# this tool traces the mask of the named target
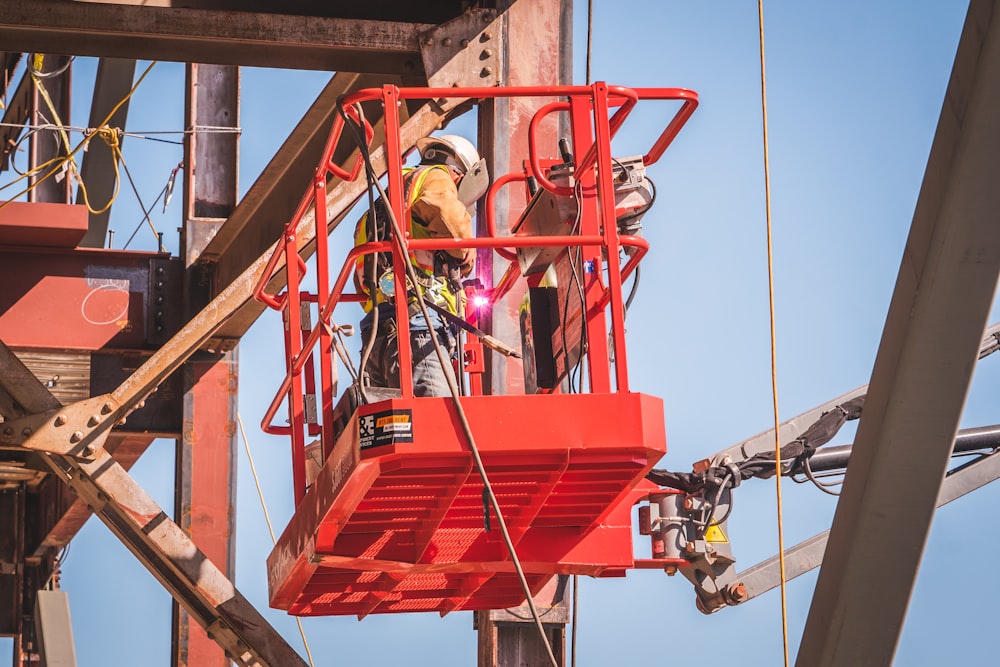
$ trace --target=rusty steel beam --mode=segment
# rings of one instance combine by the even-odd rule
[[[502,30],[507,43],[517,45],[502,54],[498,84],[509,86],[569,85],[572,71],[572,4],[567,0],[554,0],[546,3],[515,3],[504,13]],[[478,144],[489,163],[490,173],[495,175],[521,171],[524,158],[528,153],[528,126],[535,111],[550,100],[539,98],[513,100],[501,98],[480,106]],[[511,667],[521,664],[550,664],[550,657],[530,613],[512,615],[495,612],[477,612],[478,667]],[[545,615],[544,631],[558,665],[565,665],[565,630],[569,614],[569,603],[562,594],[569,577],[551,579],[545,590],[533,599],[537,608],[557,609],[561,613]],[[523,282],[494,309],[488,325],[492,334],[505,341],[520,340],[520,303],[526,288]],[[498,355],[494,355],[488,370],[489,392],[497,394],[524,393],[524,383],[520,361],[505,358],[498,363]],[[506,188],[501,191],[497,213],[498,225],[508,230],[515,225],[527,202],[520,189]],[[561,133],[557,123],[543,123],[536,144],[556,148]],[[477,270],[494,284],[503,268],[493,271],[493,253],[479,253],[483,265]],[[476,217],[480,235],[486,234],[484,215]]]
[[[383,73],[419,73],[421,61],[418,34],[433,26],[429,24],[204,9],[65,2],[61,0],[34,0],[24,3],[0,2],[0,41],[8,51],[17,51],[267,67],[272,68]]]
[[[182,435],[176,443],[175,513],[180,526],[225,576],[232,577],[235,572],[235,544],[237,449],[236,435],[238,359],[236,350],[222,355],[222,359],[188,360],[183,369],[185,391]],[[192,666],[203,667],[228,665],[225,655],[187,611],[175,602],[173,611],[171,663],[176,667]]]
[[[265,306],[253,300],[253,292],[277,244],[273,245],[256,260],[156,352],[110,395],[122,407],[118,414],[123,415],[143,397],[151,392],[189,357],[213,338],[239,338],[259,316]],[[338,182],[328,189],[327,203],[330,214],[329,232],[333,230],[367,190],[365,182],[360,179],[352,182]],[[436,106],[426,105],[411,117],[402,129],[403,146],[407,149],[415,145],[416,140],[431,133],[441,122],[444,115]],[[315,241],[315,221],[311,213],[304,217],[297,233],[298,247],[308,249]],[[384,171],[384,158],[381,144],[371,154],[377,171]],[[271,288],[280,288],[283,279],[279,276],[272,281]]]
[[[44,511],[32,520],[36,522],[37,541],[29,546],[28,555],[34,558],[41,558],[47,550],[65,547],[76,535],[92,514],[86,503],[60,481],[51,475],[47,475],[39,488],[38,495],[46,499],[39,505],[44,506]],[[137,435],[129,435],[112,432],[104,448],[124,470],[129,470],[155,439],[151,436]]]
[[[199,262],[213,265],[215,285],[227,286],[273,244],[290,218],[317,166],[336,112],[336,102],[340,96],[362,89],[398,81],[398,77],[338,72],[331,79],[222,226],[217,231],[200,254]],[[337,161],[345,161],[349,155],[346,149]]]
[[[220,356],[188,360],[184,366],[183,428],[176,442],[174,514],[185,533],[197,544],[227,578],[235,572],[235,506],[237,381],[238,363],[235,349]],[[238,198],[238,174],[240,70],[237,66],[190,63],[186,69],[185,128],[195,130],[186,136],[184,166],[184,220],[181,237],[182,258],[186,268],[184,290],[185,318],[195,314],[210,296],[211,282],[197,263],[201,252],[236,207]],[[172,615],[171,665],[178,667],[191,665],[227,667],[226,656],[189,614],[175,600]],[[227,132],[199,132],[202,127],[231,130]]]
[[[34,89],[29,76],[25,74],[21,77],[13,94],[8,96],[0,127],[0,173],[11,167],[12,161],[16,158],[14,151],[23,130],[31,115],[32,93]],[[4,83],[9,87],[9,81]],[[26,163],[22,161],[22,167]]]
[[[32,119],[34,125],[50,124],[59,125],[69,122],[70,116],[72,63],[70,57],[63,55],[49,55],[44,57],[34,89]],[[54,165],[27,179],[31,188],[28,193],[28,202],[40,202],[69,203],[72,180],[67,172],[57,173]],[[34,167],[55,158],[67,155],[70,149],[66,144],[64,132],[45,130],[32,134],[29,141],[30,166]],[[38,86],[44,87],[51,105],[46,102]],[[49,53],[62,53],[58,49]],[[34,63],[28,62],[30,68]]]
[[[203,628],[238,666],[304,667],[306,663],[239,592],[231,582],[108,453],[101,452],[89,462],[66,456],[42,454],[38,457],[61,480],[73,489],[77,494]],[[0,341],[0,362],[4,371],[2,376],[5,389],[16,392],[24,410],[29,414],[46,411],[59,403],[4,344]]]
[[[136,64],[135,59],[101,58],[98,64],[89,119],[89,127],[96,128],[107,119],[107,125],[112,128],[125,129],[129,103],[127,96],[132,86]],[[96,140],[90,142],[81,162],[80,175],[86,187],[86,202],[83,187],[77,191],[77,204],[89,202],[91,210],[100,211],[114,198],[116,188],[117,156],[105,141]],[[81,247],[105,248],[111,208],[104,212],[89,214],[88,231],[79,243]],[[108,116],[119,102],[123,102],[112,116]],[[124,141],[124,136],[119,136],[119,145]]]

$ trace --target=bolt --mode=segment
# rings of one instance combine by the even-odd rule
[[[83,439],[83,433],[80,431],[75,431],[70,437],[70,443],[77,443]]]
[[[442,40],[442,44],[447,47],[451,46],[453,42],[452,38],[448,37],[447,37]]]
[[[491,17],[488,13],[484,13],[481,18],[482,22],[487,24],[491,22]]]
[[[22,436],[27,437],[28,437],[32,434],[33,430],[29,427],[25,427],[22,431]]]
[[[480,74],[481,78],[486,78],[492,75],[493,71],[491,67],[485,67],[481,70]]]
[[[464,48],[468,46],[470,42],[468,39],[462,39],[460,41],[460,45],[463,49]]]
[[[488,41],[492,39],[492,35],[489,31],[485,31],[481,33],[480,38],[480,42],[484,42]]]
[[[161,304],[164,303],[165,298],[161,295],[158,295],[155,300],[157,304]]]
[[[423,40],[423,44],[426,46],[432,46],[436,43],[433,37],[427,37]]]
[[[107,402],[102,406],[101,410],[102,414],[108,414],[112,412],[114,406],[111,402]]]
[[[139,401],[136,405],[136,409],[141,409],[145,407],[145,399]]]
[[[162,281],[157,281],[155,284],[156,289],[163,289],[165,285],[166,284]]]
[[[99,424],[100,420],[98,416],[96,415],[91,415],[87,423],[88,426],[93,427]]]
[[[481,59],[483,60],[491,58],[493,55],[493,51],[490,49],[484,49],[481,54],[480,60]]]
[[[9,438],[11,437],[13,433],[13,429],[8,426],[3,428],[2,434],[5,438]]]
[[[83,450],[83,455],[87,457],[93,457],[96,452],[96,448],[92,445],[88,444]]]
[[[672,565],[667,565],[664,569],[665,573],[669,576],[673,576],[677,573],[678,569],[677,565],[670,564]]]
[[[68,420],[65,415],[60,414],[55,417],[54,424],[56,426],[61,426],[66,424]]]
[[[734,603],[738,604],[747,600],[749,596],[745,586],[742,582],[730,585],[727,589],[727,593]]]
[[[163,267],[161,266],[162,267],[157,267],[156,272],[159,276],[160,275],[164,274],[165,271]]]

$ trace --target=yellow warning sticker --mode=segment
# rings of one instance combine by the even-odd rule
[[[709,526],[704,535],[705,542],[724,543],[728,543],[729,541],[727,537],[719,525],[715,524]]]

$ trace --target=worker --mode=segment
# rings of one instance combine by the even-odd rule
[[[489,184],[485,163],[471,142],[457,134],[418,139],[417,146],[421,159],[418,167],[404,169],[404,220],[399,220],[400,228],[408,229],[411,239],[436,238],[468,239],[473,237],[472,217],[475,202],[484,194]],[[396,333],[395,308],[391,294],[395,285],[389,252],[358,258],[355,273],[356,288],[370,298],[363,304],[366,314],[361,323],[363,352],[370,350],[363,369],[368,386],[399,388],[399,357]],[[450,396],[448,377],[455,378],[451,362],[441,367],[431,336],[436,336],[450,361],[458,356],[458,328],[438,311],[429,308],[426,320],[411,286],[408,302],[414,396]],[[446,251],[410,251],[410,259],[424,300],[435,304],[452,315],[462,317],[464,308],[464,293],[460,280],[469,276],[474,268],[475,250],[467,248],[453,248]],[[391,226],[386,205],[380,198],[368,213],[361,218],[355,230],[355,245],[390,237]],[[376,225],[368,225],[373,216]]]

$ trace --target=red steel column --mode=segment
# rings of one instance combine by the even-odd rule
[[[198,352],[183,367],[185,392],[182,436],[177,443],[175,504],[175,520],[210,559],[231,580],[234,576],[237,387],[238,367],[236,349]],[[185,124],[188,131],[185,155],[184,222],[181,251],[186,263],[185,300],[190,318],[212,297],[213,279],[197,262],[202,250],[236,205],[238,192],[238,133],[220,132],[219,128],[238,129],[239,71],[237,67],[193,64],[188,66]],[[217,644],[175,602],[171,664],[177,667],[225,667],[230,664]]]
[[[506,41],[500,78],[501,86],[527,86],[569,84],[572,76],[572,2],[568,0],[527,1],[513,2],[509,0],[496,3],[503,12]],[[520,171],[527,156],[529,122],[536,109],[552,100],[543,98],[501,99],[479,106],[479,149],[490,164],[490,176]],[[522,663],[519,658],[529,655],[543,656],[541,640],[533,622],[521,623],[507,613],[477,612],[476,624],[479,634],[478,667],[511,667]],[[509,343],[520,341],[519,305],[525,293],[523,281],[494,310],[489,326],[494,336]],[[489,380],[488,392],[494,394],[519,394],[525,392],[521,361],[494,354],[487,369]],[[502,234],[516,222],[528,202],[519,187],[506,187],[498,195],[496,216],[498,232]],[[541,124],[537,137],[539,147],[551,146],[552,153],[541,158],[558,158],[557,143],[561,135],[558,117],[554,115]],[[546,624],[546,632],[558,662],[565,664],[565,621]],[[498,279],[506,267],[498,262],[495,268],[489,257],[481,253],[479,275]],[[536,606],[550,606],[554,601],[550,592],[545,599],[536,598]],[[480,236],[485,234],[484,215],[478,215]]]

